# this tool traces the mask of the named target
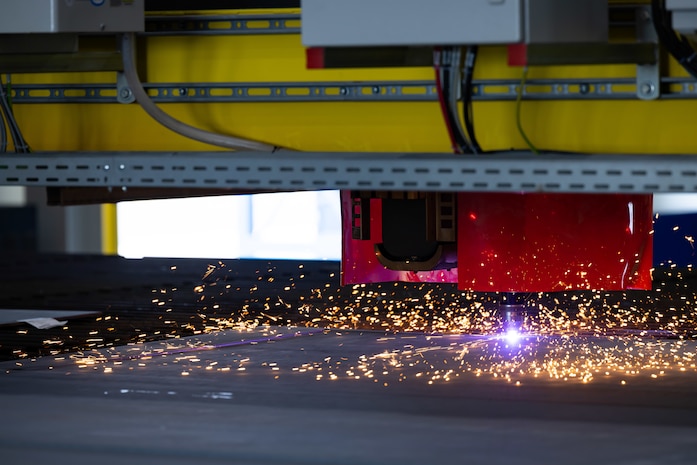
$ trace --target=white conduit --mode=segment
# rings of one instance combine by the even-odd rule
[[[261,151],[272,152],[278,148],[274,146],[259,142],[207,131],[186,124],[172,117],[159,108],[151,99],[143,87],[136,71],[134,51],[135,37],[133,33],[127,33],[122,36],[121,47],[125,77],[128,85],[140,106],[155,120],[172,131],[191,139],[217,146],[238,150]]]

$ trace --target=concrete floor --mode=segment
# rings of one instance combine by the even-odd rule
[[[697,375],[694,342],[606,338],[529,338],[510,343],[496,337],[400,335],[369,332],[282,328],[268,328],[242,332],[234,331],[0,364],[0,462],[4,465],[27,464],[324,464],[379,465],[402,464],[693,464],[697,459]],[[593,378],[584,383],[580,378],[591,373]]]

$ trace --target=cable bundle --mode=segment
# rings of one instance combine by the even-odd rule
[[[473,122],[471,101],[473,91],[472,78],[478,49],[475,45],[468,48],[463,62],[461,49],[456,47],[446,48],[435,48],[434,53],[434,66],[436,77],[436,91],[454,153],[468,153],[477,154],[482,152],[475,135]],[[458,105],[458,89],[461,95],[463,103],[462,108],[462,121],[459,116]]]
[[[8,137],[7,129],[8,129],[15,148],[15,152],[22,153],[30,153],[29,147],[24,139],[20,129],[15,119],[11,103],[9,97],[10,93],[9,86],[9,76],[8,79],[8,88],[7,92],[0,81],[0,152],[6,152],[8,144]]]
[[[697,53],[688,40],[684,37],[676,32],[672,27],[670,13],[666,10],[665,0],[652,0],[651,6],[653,23],[660,41],[668,51],[683,67],[691,76],[697,79]]]

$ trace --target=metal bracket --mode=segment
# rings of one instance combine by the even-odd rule
[[[636,76],[636,90],[638,98],[644,100],[654,100],[659,98],[661,94],[660,84],[661,80],[658,38],[653,24],[650,6],[637,7],[636,27],[637,41],[641,43],[650,43],[655,44],[655,60],[651,63],[641,63],[637,65]]]
[[[301,17],[299,14],[264,14],[256,15],[225,14],[221,15],[176,15],[146,16],[145,31],[138,35],[156,36],[209,35],[226,35],[299,34]]]
[[[123,104],[127,104],[135,102],[135,97],[127,82],[124,72],[117,72],[117,101]]]

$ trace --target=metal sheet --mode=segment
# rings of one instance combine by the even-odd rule
[[[66,311],[44,310],[35,310],[23,309],[19,310],[15,309],[0,309],[0,325],[23,325],[22,320],[40,318],[69,319],[78,318],[82,318],[90,316],[98,316],[101,312],[85,311]]]
[[[444,465],[468,463],[565,464],[655,463],[692,464],[697,443],[695,385],[694,341],[602,338],[529,338],[514,347],[497,337],[344,331],[292,337],[294,328],[261,328],[254,331],[220,333],[39,359],[0,364],[0,406],[6,426],[0,441],[5,463],[111,464],[265,463],[418,465],[435,461]]]

